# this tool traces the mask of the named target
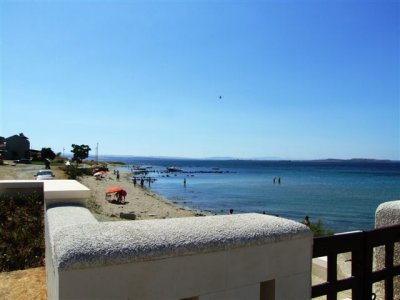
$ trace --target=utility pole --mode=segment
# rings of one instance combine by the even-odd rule
[[[96,146],[96,165],[98,165],[98,147],[99,143],[97,143]]]

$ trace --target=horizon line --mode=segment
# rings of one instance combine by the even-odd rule
[[[201,157],[196,157],[174,156],[153,155],[145,156],[147,155],[119,154],[99,154],[98,157],[103,157],[107,156],[114,157],[127,157],[149,159],[166,159],[189,160],[237,160],[260,161],[377,161],[396,162],[400,162],[400,160],[393,159],[367,158],[360,157],[346,158],[316,158],[312,159],[292,158],[270,157],[237,157],[223,156]],[[89,155],[90,159],[97,155]]]

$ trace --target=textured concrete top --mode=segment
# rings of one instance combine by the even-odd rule
[[[61,232],[68,229],[68,227],[74,227],[78,225],[91,224],[97,224],[98,222],[88,209],[83,207],[75,206],[60,206],[53,208],[47,209],[46,213],[47,221],[49,225],[50,237],[53,238],[55,232]]]
[[[376,228],[393,225],[398,224],[400,223],[400,200],[395,200],[397,201],[391,201],[380,204],[376,210],[375,219],[375,226]]]
[[[57,220],[57,208],[55,207],[54,214],[49,220],[49,226],[57,229],[51,231],[54,255],[54,262],[59,268],[64,270],[107,265],[159,259],[176,256],[188,255],[197,253],[218,251],[252,245],[257,245],[307,237],[311,238],[312,234],[306,226],[296,222],[280,218],[258,214],[246,214],[153,220],[110,222],[93,223],[89,221],[72,226],[62,227],[62,219]]]

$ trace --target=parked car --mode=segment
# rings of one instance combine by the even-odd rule
[[[31,164],[32,160],[31,162],[31,159],[21,158],[23,159],[15,160],[14,159],[14,163],[20,163],[27,164]]]
[[[36,178],[36,180],[50,180],[54,179],[55,176],[51,170],[40,170],[34,175]]]

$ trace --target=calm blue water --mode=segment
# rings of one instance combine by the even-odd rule
[[[309,215],[312,222],[321,219],[326,226],[336,232],[340,232],[359,229],[363,230],[373,228],[375,211],[378,205],[383,202],[400,199],[400,162],[327,162],[251,161],[236,160],[228,161],[144,159],[135,159],[126,157],[110,158],[103,157],[104,160],[114,160],[123,161],[130,164],[153,166],[150,170],[163,171],[169,166],[176,166],[188,172],[208,171],[219,170],[227,173],[218,174],[210,173],[170,173],[168,178],[165,173],[150,173],[149,176],[156,177],[157,181],[150,186],[153,191],[180,205],[217,214],[227,214],[232,207],[235,213],[244,212],[257,212],[277,215],[301,222],[305,215]],[[273,183],[273,177],[281,177],[281,184]],[[186,187],[182,184],[186,177]]]

